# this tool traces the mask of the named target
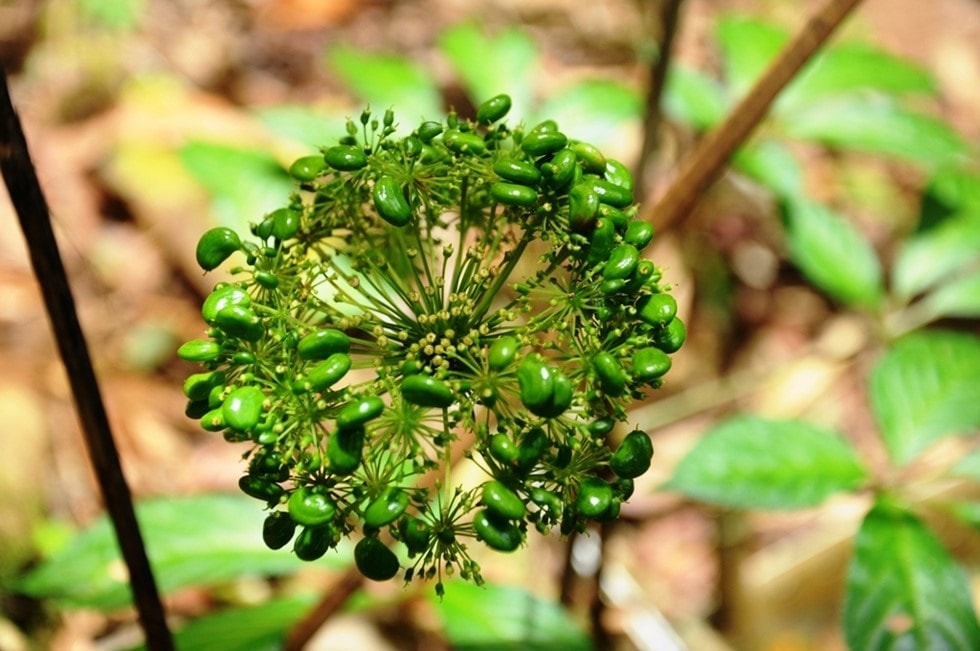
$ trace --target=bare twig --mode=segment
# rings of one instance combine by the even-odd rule
[[[88,452],[129,574],[132,593],[150,649],[156,651],[173,650],[173,643],[139,528],[129,489],[125,480],[84,336],[77,315],[73,298],[51,225],[48,207],[33,166],[19,119],[13,107],[5,73],[0,80],[0,169],[26,239],[31,260],[72,390]]]
[[[361,587],[363,580],[362,576],[356,568],[352,567],[339,579],[335,585],[330,586],[316,606],[310,611],[288,632],[283,651],[298,651],[303,649],[325,622],[338,612],[356,591]]]
[[[771,65],[723,123],[701,140],[695,149],[688,157],[677,179],[673,182],[664,195],[643,217],[654,223],[661,229],[668,227],[691,211],[702,193],[719,175],[736,149],[742,144],[763,118],[777,95],[824,43],[861,0],[827,0],[823,7],[811,18],[803,29]]]
[[[657,150],[662,114],[662,97],[672,53],[674,40],[678,28],[680,9],[683,0],[662,0],[660,4],[659,21],[662,32],[657,58],[649,71],[649,86],[646,100],[645,117],[643,132],[644,138],[641,149],[641,153],[636,172],[636,197],[644,197],[647,189],[646,172],[651,156]]]

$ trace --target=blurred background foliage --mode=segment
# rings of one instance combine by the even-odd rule
[[[968,0],[922,3],[870,0],[789,88],[696,211],[660,232],[650,256],[674,283],[691,336],[666,387],[632,414],[630,423],[652,432],[658,455],[618,524],[568,544],[537,538],[517,556],[481,558],[490,586],[450,585],[442,602],[428,591],[386,585],[362,591],[321,632],[310,648],[456,648],[827,649],[874,646],[841,617],[843,593],[865,595],[846,571],[852,555],[875,575],[874,551],[895,540],[895,554],[921,555],[977,594],[980,514],[976,320],[980,313],[980,84],[980,9]],[[395,107],[406,123],[453,108],[465,115],[499,91],[513,96],[512,120],[555,119],[568,135],[591,142],[641,173],[652,206],[697,138],[720,123],[818,3],[775,0],[690,0],[682,6],[655,152],[641,152],[649,75],[663,36],[659,3],[622,0],[584,5],[563,0],[426,1],[272,0],[209,3],[192,0],[0,0],[0,50],[55,222],[153,560],[182,648],[271,649],[349,563],[344,551],[312,566],[262,548],[255,505],[235,494],[242,450],[213,439],[184,417],[180,383],[190,369],[173,355],[179,342],[199,335],[198,303],[219,277],[200,275],[192,256],[200,232],[219,223],[240,230],[283,202],[291,188],[288,163],[343,135],[344,119],[364,107]],[[0,649],[125,649],[140,645],[120,565],[80,441],[67,390],[12,210],[2,201],[0,239],[0,417],[6,425],[0,433]],[[809,466],[779,456],[787,440],[803,441]],[[913,576],[892,594],[909,596],[929,578]],[[905,491],[898,505],[879,497],[895,487]],[[766,458],[786,461],[781,470],[758,468]],[[921,520],[902,509],[926,504]],[[598,622],[606,635],[586,634]]]

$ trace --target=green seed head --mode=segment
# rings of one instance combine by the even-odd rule
[[[591,145],[573,140],[550,120],[529,129],[503,122],[512,102],[502,94],[480,105],[472,122],[455,115],[426,121],[396,137],[394,112],[351,120],[342,139],[296,161],[289,169],[297,184],[280,209],[259,216],[245,239],[226,227],[206,232],[197,251],[202,268],[213,269],[238,250],[245,254],[230,283],[217,286],[201,307],[208,337],[182,345],[179,356],[206,367],[185,383],[189,412],[206,429],[253,450],[240,488],[271,508],[262,535],[271,548],[291,547],[299,559],[317,559],[346,537],[356,537],[355,561],[367,578],[385,581],[401,569],[384,536],[390,535],[409,547],[408,576],[426,579],[450,570],[480,582],[479,568],[466,549],[476,541],[506,553],[522,546],[529,528],[566,533],[615,517],[633,479],[648,467],[653,453],[631,434],[615,451],[606,443],[636,397],[662,384],[687,333],[657,267],[644,253],[653,236],[653,228],[635,218],[630,171]],[[452,480],[421,489],[420,478],[435,471],[443,474],[462,441],[474,441],[466,454],[487,476],[467,488]]]

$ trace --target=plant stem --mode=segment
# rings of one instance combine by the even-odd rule
[[[153,651],[170,651],[174,646],[137,520],[130,492],[123,473],[100,391],[67,277],[50,221],[50,213],[32,162],[20,121],[12,105],[5,72],[0,78],[0,169],[26,240],[32,264],[72,390],[86,445],[96,476],[129,576],[131,591],[146,638],[147,647]]]
[[[644,137],[636,173],[636,189],[635,196],[642,200],[648,189],[646,181],[648,162],[657,148],[662,114],[662,97],[679,20],[680,7],[684,0],[661,0],[660,4],[659,21],[662,33],[657,59],[649,69],[649,86],[646,99],[645,118],[643,133]]]
[[[650,209],[644,212],[643,218],[656,224],[662,231],[691,212],[701,195],[719,175],[736,149],[743,144],[753,130],[761,121],[779,92],[791,81],[802,67],[817,51],[861,0],[828,0],[788,45],[723,122],[700,141],[684,163],[681,172],[658,202]]]
[[[321,601],[296,624],[289,632],[283,646],[284,651],[301,651],[324,623],[340,610],[353,594],[361,587],[363,579],[361,574],[356,568],[352,567],[332,586],[325,592]]]
[[[528,229],[524,234],[521,240],[518,244],[512,251],[504,269],[495,278],[492,285],[488,290],[484,292],[479,304],[474,308],[470,323],[479,323],[497,295],[500,291],[510,276],[522,256],[525,249],[533,239],[532,234],[534,229]]]

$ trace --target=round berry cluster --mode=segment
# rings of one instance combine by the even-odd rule
[[[268,504],[263,539],[274,549],[290,544],[299,558],[315,560],[345,537],[358,537],[354,558],[364,576],[381,581],[395,576],[404,566],[391,548],[399,542],[408,550],[405,577],[439,578],[450,572],[480,582],[480,569],[466,550],[472,540],[506,553],[521,546],[530,527],[565,534],[584,530],[588,522],[614,519],[633,489],[633,479],[648,469],[654,451],[647,433],[636,429],[611,448],[607,437],[633,401],[660,385],[687,333],[658,268],[642,254],[653,238],[653,226],[636,218],[632,178],[625,167],[588,144],[568,139],[553,121],[511,129],[502,121],[511,102],[502,94],[480,105],[475,120],[424,121],[408,136],[398,137],[391,110],[379,120],[366,109],[338,144],[296,161],[289,169],[298,186],[286,204],[251,226],[251,238],[222,227],[204,233],[196,251],[202,269],[213,270],[237,252],[245,263],[231,269],[233,282],[218,284],[202,305],[207,337],[184,343],[178,355],[206,367],[186,380],[187,414],[232,442],[251,442],[240,490]],[[468,486],[455,483],[450,470],[463,455],[485,471],[483,484]]]

